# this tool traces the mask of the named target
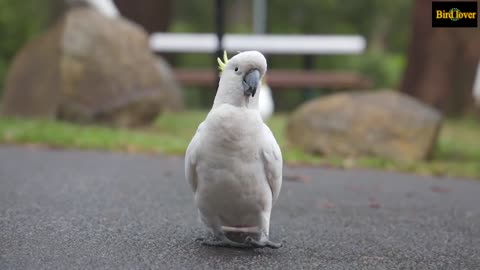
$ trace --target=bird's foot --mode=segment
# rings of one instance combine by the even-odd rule
[[[199,237],[195,238],[195,242],[199,242],[203,245],[205,246],[220,247],[241,248],[252,248],[252,246],[248,244],[239,242],[236,242],[231,240],[222,233],[223,234],[219,234],[212,238],[210,237]]]
[[[245,243],[240,243],[236,242],[226,239],[222,239],[220,240],[202,240],[201,243],[202,245],[216,247],[220,247],[239,248],[252,248],[252,245]]]
[[[249,248],[266,248],[277,249],[283,246],[279,243],[273,242],[269,240],[257,240],[248,235],[243,243],[233,241],[228,238],[224,235],[216,236],[213,240],[208,240],[207,238],[201,237],[196,238],[195,241],[200,243],[205,246],[219,247],[240,248],[244,249]]]
[[[206,240],[205,237],[198,237],[193,240],[196,242],[204,242]]]
[[[265,240],[261,241],[256,240],[249,236],[246,239],[245,243],[250,245],[251,247],[256,248],[262,248],[269,247],[267,248],[277,249],[283,246],[282,245],[281,243],[276,243],[269,240]]]

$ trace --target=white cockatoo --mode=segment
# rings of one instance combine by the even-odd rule
[[[263,247],[278,248],[282,245],[269,240],[270,217],[272,208],[279,194],[282,182],[282,153],[272,133],[260,116],[257,91],[262,78],[267,70],[266,58],[257,51],[240,52],[229,60],[224,53],[224,62],[218,59],[222,73],[213,106],[206,118],[199,126],[186,152],[185,163],[186,177],[194,193],[194,199],[201,219],[214,235],[214,241],[203,240],[204,245],[239,247]]]
[[[107,17],[113,18],[117,18],[121,16],[120,12],[113,1],[114,0],[66,0],[68,4],[73,5],[82,4],[87,5],[91,7],[100,13]]]
[[[477,69],[474,81],[473,90],[473,97],[477,106],[480,107],[480,61],[478,65],[477,64]]]
[[[272,94],[271,89],[264,79],[263,79],[260,87],[259,90],[259,109],[261,116],[264,121],[268,120],[272,115],[274,111],[274,103]]]

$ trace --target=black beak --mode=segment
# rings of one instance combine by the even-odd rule
[[[242,84],[243,82],[244,92],[245,96],[250,96],[250,94],[253,98],[255,94],[260,81],[260,71],[256,69],[251,69],[253,70],[248,71],[246,75],[245,75]]]

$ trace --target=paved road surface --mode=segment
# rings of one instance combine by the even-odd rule
[[[308,168],[286,168],[285,174],[298,181],[285,181],[278,204],[273,213],[271,231],[273,240],[286,242],[280,250],[239,250],[203,247],[193,240],[204,232],[196,217],[191,194],[183,175],[183,159],[177,158],[153,157],[90,152],[32,150],[10,147],[0,147],[0,269],[251,269],[427,269],[480,269],[480,182],[461,180],[434,179],[366,171],[343,171]]]

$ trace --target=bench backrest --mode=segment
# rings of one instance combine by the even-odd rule
[[[366,42],[362,36],[354,35],[281,35],[267,34],[263,35],[253,34],[226,34],[223,38],[223,48],[229,52],[256,50],[266,54],[318,55],[340,54],[360,54],[365,50]],[[218,41],[216,35],[212,33],[201,33],[197,34],[183,33],[153,33],[150,39],[150,45],[153,51],[158,52],[172,53],[176,52],[191,53],[211,53],[215,52],[218,46]]]

